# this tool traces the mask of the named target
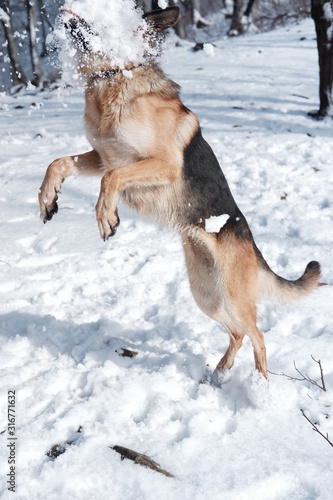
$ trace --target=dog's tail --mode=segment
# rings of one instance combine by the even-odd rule
[[[259,298],[268,299],[274,303],[285,303],[294,301],[306,296],[317,287],[318,287],[321,273],[319,263],[315,261],[309,262],[302,276],[293,281],[285,279],[279,276],[272,271],[259,250],[255,245],[255,249],[259,272]]]

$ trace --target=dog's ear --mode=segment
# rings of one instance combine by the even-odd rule
[[[151,25],[155,31],[162,31],[167,29],[173,26],[178,22],[180,11],[179,7],[175,6],[173,7],[169,7],[165,9],[160,9],[152,11],[146,13],[142,16],[147,22],[147,23]]]

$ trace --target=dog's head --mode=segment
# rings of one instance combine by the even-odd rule
[[[102,67],[106,69],[123,69],[136,66],[143,63],[145,58],[157,55],[158,49],[159,33],[175,25],[179,17],[179,7],[171,7],[150,12],[143,14],[133,7],[133,0],[120,0],[115,1],[109,0],[109,11],[103,19],[101,12],[81,9],[82,4],[75,2],[72,8],[63,7],[61,10],[62,20],[66,35],[79,58],[78,65],[80,73],[88,73],[93,70],[97,71]]]

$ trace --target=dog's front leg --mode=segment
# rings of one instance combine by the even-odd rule
[[[100,194],[96,207],[96,217],[99,229],[102,239],[107,240],[109,237],[114,235],[120,222],[117,209],[117,204],[118,194],[128,186],[134,184],[139,187],[142,186],[169,184],[175,180],[178,176],[181,168],[181,163],[174,157],[172,162],[162,159],[152,158],[114,169],[106,173],[102,178]]]
[[[44,223],[52,219],[53,215],[57,213],[58,209],[57,201],[58,195],[61,191],[61,186],[64,180],[71,175],[78,174],[89,175],[95,175],[103,173],[101,159],[98,153],[94,150],[90,152],[75,156],[70,156],[58,159],[52,162],[48,168],[41,186],[39,192],[40,216]]]
[[[119,177],[117,174],[117,169],[108,172],[102,177],[101,186],[99,197],[95,208],[96,212],[96,217],[101,237],[105,241],[115,234],[120,222],[117,209],[117,201],[119,189]]]

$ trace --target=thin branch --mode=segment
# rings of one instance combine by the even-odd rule
[[[320,369],[322,385],[322,389],[326,392],[326,387],[324,379],[323,369],[321,363],[321,361],[320,360],[316,360],[311,354],[312,359],[317,363],[318,363]]]
[[[290,380],[302,381],[306,381],[326,392],[326,387],[324,379],[323,369],[320,360],[316,360],[311,354],[311,358],[319,365],[321,377],[321,385],[317,382],[309,377],[307,374],[305,376],[297,367],[295,361],[294,362],[294,367],[297,372],[301,377],[301,378],[294,377],[290,375],[288,375],[282,372],[281,374],[275,373],[270,371],[268,372],[274,375],[283,376],[284,376]]]
[[[333,447],[333,443],[330,441],[328,433],[326,433],[326,436],[319,430],[315,423],[310,420],[305,414],[304,410],[302,409],[300,409],[301,412],[305,419],[311,424],[314,431],[318,433]]]

